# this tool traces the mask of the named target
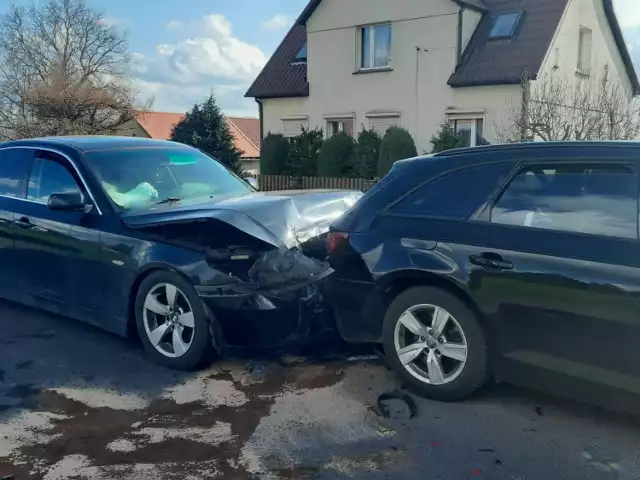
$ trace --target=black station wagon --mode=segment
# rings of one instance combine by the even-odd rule
[[[270,347],[308,337],[333,327],[321,287],[331,269],[325,261],[328,225],[354,204],[362,192],[332,191],[294,191],[261,193],[215,160],[196,149],[177,143],[144,139],[109,137],[61,137],[7,142],[0,145],[0,297],[80,319],[121,335],[138,334],[150,357],[173,368],[190,369],[216,352],[223,353],[227,347]]]
[[[391,364],[407,383],[426,396],[448,400],[468,396],[492,377],[605,403],[638,403],[634,394],[640,393],[640,244],[638,234],[640,144],[620,142],[565,142],[521,144],[464,149],[397,162],[389,174],[331,227],[330,242],[332,273],[329,285],[341,335],[349,341],[381,343]]]

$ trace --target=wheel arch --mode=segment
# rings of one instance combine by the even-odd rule
[[[410,288],[418,286],[426,286],[435,287],[448,292],[453,295],[465,304],[468,308],[472,310],[485,329],[487,327],[486,320],[484,316],[469,292],[465,287],[453,279],[427,271],[419,270],[402,270],[404,271],[394,272],[380,279],[380,283],[383,293],[383,300],[382,298],[385,313],[393,300],[402,292]]]
[[[137,271],[135,275],[129,291],[127,302],[127,308],[126,329],[128,337],[139,341],[138,330],[137,332],[135,317],[135,306],[137,294],[142,283],[147,277],[156,272],[161,271],[166,271],[178,274],[186,280],[192,282],[189,278],[172,265],[164,262],[153,262],[142,267]]]

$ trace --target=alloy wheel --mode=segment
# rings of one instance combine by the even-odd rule
[[[465,365],[467,358],[467,341],[461,326],[448,311],[438,306],[427,304],[411,306],[399,318],[394,329],[394,346],[399,359],[406,370],[413,376],[422,382],[433,385],[443,385],[451,382],[459,376]]]
[[[145,331],[150,342],[159,353],[171,358],[178,358],[187,353],[193,341],[195,324],[193,310],[185,294],[173,284],[167,283],[161,283],[154,286],[148,293],[145,299],[143,310],[143,318]]]

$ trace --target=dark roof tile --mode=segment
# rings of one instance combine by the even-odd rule
[[[461,63],[449,79],[448,84],[455,87],[519,83],[524,75],[535,78],[545,57],[569,0],[452,0],[461,5],[485,12],[464,53]],[[309,96],[306,63],[295,62],[295,57],[306,41],[306,30],[305,23],[322,0],[310,0],[300,16],[247,92],[245,96],[259,98],[294,97]],[[611,0],[601,0],[616,42],[621,54],[635,93],[640,93],[640,84],[614,12]],[[488,37],[496,17],[502,12],[511,12],[524,11],[515,35],[509,39],[490,40]]]
[[[462,6],[471,8],[482,11],[486,11],[489,9],[488,8],[484,0],[455,0],[458,4]]]
[[[537,74],[567,5],[568,0],[485,0],[490,9],[490,13],[484,14],[465,51],[460,65],[447,82],[454,87],[512,83],[517,83],[526,75],[533,79]],[[496,18],[502,13],[515,12],[524,11],[513,37],[508,39],[488,39]]]
[[[296,23],[291,29],[246,93],[246,97],[263,98],[309,96],[309,87],[307,79],[307,64],[302,62],[294,62],[296,56],[306,41],[306,25]]]

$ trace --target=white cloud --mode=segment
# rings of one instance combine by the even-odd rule
[[[105,16],[99,20],[99,23],[108,27],[110,27],[122,25],[127,22],[127,19],[122,18],[118,18],[107,16]]]
[[[202,102],[210,92],[214,92],[219,104],[225,113],[233,115],[258,115],[254,100],[243,98],[246,90],[265,64],[267,59],[264,53],[256,46],[243,41],[234,35],[231,24],[223,15],[206,15],[201,21],[185,29],[196,34],[173,43],[156,45],[156,54],[149,57],[134,53],[132,69],[134,81],[140,92],[141,99],[155,97],[154,110],[179,111],[186,111],[196,103]]]
[[[165,25],[167,29],[172,30],[178,30],[182,29],[185,25],[183,21],[177,20],[169,20]]]
[[[266,30],[279,30],[292,24],[294,19],[288,15],[284,14],[278,14],[273,17],[269,20],[265,21],[262,25],[262,28]]]

